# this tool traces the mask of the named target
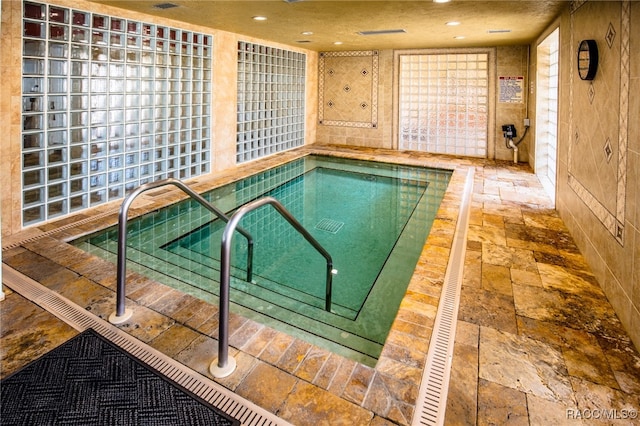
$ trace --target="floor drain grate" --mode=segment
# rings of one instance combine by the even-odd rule
[[[315,225],[315,228],[321,230],[335,234],[344,226],[344,222],[339,222],[334,220],[325,218],[323,219]]]
[[[425,367],[413,417],[412,426],[440,426],[444,425],[446,405],[453,354],[457,315],[459,306],[470,212],[473,183],[475,169],[473,167],[468,170],[450,257],[445,275],[441,298],[435,320]]]

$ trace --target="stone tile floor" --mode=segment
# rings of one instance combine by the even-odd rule
[[[533,425],[638,424],[638,418],[602,419],[608,416],[634,416],[640,409],[640,357],[562,222],[528,166],[380,150],[311,146],[220,174],[214,179],[199,179],[192,187],[201,191],[312,151],[367,159],[452,168],[456,171],[377,366],[369,368],[287,335],[232,314],[230,343],[239,371],[217,382],[294,424],[361,425],[410,424],[450,249],[466,167],[475,166],[474,191],[455,349],[447,403],[446,424],[477,425],[527,424]],[[4,239],[3,262],[105,319],[114,308],[115,266],[64,244],[70,238],[95,230],[98,225],[89,215],[81,214]],[[127,293],[135,317],[120,328],[205,375],[216,347],[218,308],[130,272]],[[4,377],[77,333],[70,326],[5,287],[6,299],[0,303],[0,377]],[[103,227],[116,221],[113,204],[93,211]],[[157,207],[158,201],[148,196],[135,205],[137,213]],[[163,194],[162,203],[179,198],[175,193]]]

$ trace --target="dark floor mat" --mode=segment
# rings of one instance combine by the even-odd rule
[[[88,329],[24,367],[0,382],[1,406],[0,425],[138,425],[207,425],[234,426],[240,423],[184,388],[163,376],[92,330]]]

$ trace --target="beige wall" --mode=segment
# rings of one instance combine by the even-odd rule
[[[640,198],[640,125],[640,100],[637,95],[640,91],[640,2],[597,2],[589,1],[562,15],[560,22],[560,79],[557,208],[572,234],[620,319],[636,345],[640,348],[640,210],[637,205]],[[584,39],[595,39],[599,49],[600,63],[597,75],[592,82],[580,80],[577,74],[575,54],[578,43]]]
[[[307,53],[306,132],[305,141],[313,141],[316,127],[317,105],[317,52],[282,45],[239,35],[186,24],[181,22],[164,19],[82,1],[59,0],[54,4],[86,11],[95,12],[211,34],[214,40],[213,59],[212,127],[211,131],[212,149],[211,156],[212,162],[211,169],[213,173],[235,166],[237,78],[237,42],[240,40]],[[0,69],[2,77],[0,85],[0,127],[3,131],[3,136],[0,140],[0,183],[3,189],[1,202],[2,234],[9,235],[21,230],[21,173],[20,169],[21,125],[21,60],[22,42],[21,1],[3,1],[2,6],[2,19],[0,43],[2,58]]]
[[[493,158],[500,160],[513,160],[513,151],[507,148],[504,139],[502,131],[502,125],[507,124],[515,124],[517,131],[517,136],[516,141],[520,139],[524,134],[524,120],[527,116],[527,111],[526,104],[528,97],[529,77],[527,68],[528,46],[506,46],[497,48],[496,57],[497,64],[496,73],[497,74],[496,85],[499,86],[499,76],[510,77],[524,77],[524,84],[523,103],[503,103],[496,99],[495,143],[495,153]],[[530,131],[518,147],[518,162],[528,162],[528,144],[532,139]],[[496,87],[496,93],[499,98],[499,87]]]
[[[19,55],[21,51],[21,29],[16,23],[20,18],[21,3],[3,1],[2,8],[0,35],[0,53],[2,57],[0,64],[0,73],[3,77],[0,81],[0,126],[3,130],[3,134],[0,140],[0,184],[4,190],[0,193],[2,198],[1,203],[2,231],[3,235],[10,233],[15,221],[14,207],[19,210],[19,205],[21,192],[19,171],[20,141],[20,118],[21,104],[19,94],[21,83],[20,75],[21,71]],[[17,182],[13,176],[17,176]]]
[[[319,124],[315,142],[323,144],[337,144],[378,148],[394,148],[394,134],[395,128],[394,121],[397,111],[394,107],[394,69],[397,65],[394,61],[394,51],[382,50],[379,54],[379,85],[366,90],[378,90],[378,128],[361,128],[351,125],[331,125]],[[523,125],[526,114],[526,92],[524,98],[525,102],[512,104],[499,102],[497,98],[498,92],[498,76],[523,76],[525,80],[525,93],[528,86],[527,60],[528,46],[507,46],[495,48],[489,48],[494,65],[494,73],[489,77],[494,87],[490,88],[496,96],[489,102],[493,115],[490,120],[490,130],[488,148],[488,157],[503,160],[513,160],[513,151],[506,148],[501,129],[502,124],[515,124],[519,135],[523,135],[524,129]],[[519,147],[519,161],[528,162],[528,143],[531,138],[527,136]],[[440,49],[432,52],[441,52],[450,51]],[[429,50],[410,52],[430,52]],[[345,62],[349,60],[347,56]]]

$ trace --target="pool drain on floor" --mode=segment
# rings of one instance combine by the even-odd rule
[[[344,226],[344,222],[339,222],[334,220],[325,218],[319,221],[315,226],[315,228],[321,230],[335,234]]]

